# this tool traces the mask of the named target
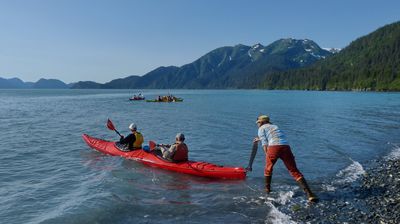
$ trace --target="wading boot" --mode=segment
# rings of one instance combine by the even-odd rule
[[[305,179],[304,178],[303,176],[301,179],[297,180],[297,182],[307,195],[309,203],[310,202],[318,202],[318,197],[313,194],[308,185]]]
[[[269,194],[271,190],[270,188],[271,182],[271,176],[265,176],[265,191]]]

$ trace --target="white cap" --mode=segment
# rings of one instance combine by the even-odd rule
[[[185,138],[184,134],[180,133],[177,133],[176,138],[177,139],[180,141],[184,141],[185,139]]]
[[[136,124],[134,123],[132,123],[129,125],[129,129],[132,130],[136,130],[137,128]]]

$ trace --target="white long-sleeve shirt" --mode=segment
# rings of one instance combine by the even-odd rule
[[[284,145],[289,145],[289,144],[284,134],[278,127],[278,126],[271,124],[265,124],[258,128],[258,136],[261,141],[262,146]]]

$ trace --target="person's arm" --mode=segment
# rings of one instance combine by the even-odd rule
[[[164,151],[163,153],[163,157],[165,158],[169,158],[170,159],[172,157],[176,150],[176,145],[174,144],[172,145],[171,145],[169,149]]]
[[[121,137],[120,142],[122,144],[126,144],[132,142],[134,142],[136,139],[134,134],[130,134],[125,138]]]
[[[267,145],[263,145],[263,149],[265,153],[266,155],[267,153],[267,148],[268,150],[267,146],[268,147]]]
[[[169,144],[159,144],[157,145],[165,148],[166,146],[166,148],[170,148],[172,146]]]
[[[265,153],[267,153],[268,142],[267,135],[267,130],[264,128],[260,129],[259,130],[258,135],[258,139],[261,143],[262,146]]]

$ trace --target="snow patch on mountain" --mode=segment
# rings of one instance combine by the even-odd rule
[[[256,49],[262,47],[262,45],[258,43],[259,44],[256,44],[251,48]]]
[[[310,53],[313,57],[318,58],[322,58],[322,56],[321,55],[317,55],[312,52]]]
[[[337,53],[338,53],[343,49],[339,48],[322,48],[322,49],[330,52],[334,54]]]

